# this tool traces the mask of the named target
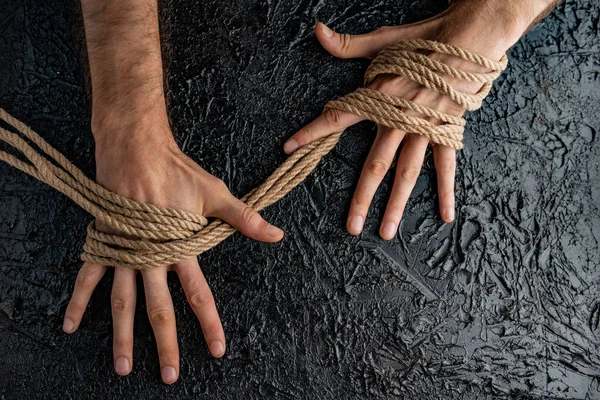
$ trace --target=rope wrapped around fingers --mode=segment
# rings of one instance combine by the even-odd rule
[[[505,54],[499,62],[497,62],[454,46],[427,40],[417,39],[400,41],[383,49],[369,66],[365,75],[365,86],[369,86],[380,74],[391,74],[403,76],[430,89],[447,96],[468,111],[473,111],[481,107],[483,101],[491,89],[492,83],[506,67],[508,62]],[[372,89],[360,88],[354,92],[327,104],[325,108],[343,111],[358,115],[382,125],[425,136],[432,142],[459,150],[463,148],[462,139],[466,122],[464,118],[456,117],[416,103],[409,100],[390,96]],[[462,71],[418,52],[423,50],[457,57],[492,71],[485,73],[475,73]],[[476,94],[463,93],[455,89],[446,82],[442,75],[470,82],[478,82],[483,85]],[[436,125],[423,118],[409,116],[404,113],[406,109],[414,111],[426,117],[431,117],[442,121],[442,125]]]
[[[87,229],[87,238],[83,248],[82,260],[105,265],[141,269],[169,265],[198,255],[215,246],[235,232],[234,228],[220,220],[208,221],[204,216],[181,210],[138,202],[116,194],[95,183],[25,124],[0,109],[0,119],[12,127],[17,133],[0,127],[0,139],[21,153],[26,161],[0,150],[0,159],[62,192],[99,220],[103,222],[121,234],[104,233],[96,229],[96,221],[91,222]],[[467,110],[478,109],[491,87],[491,83],[506,66],[506,56],[498,63],[455,47],[436,42],[420,40],[408,40],[385,48],[370,65],[365,76],[366,86],[379,75],[392,73],[405,76],[427,87],[447,95]],[[458,149],[462,148],[462,139],[465,123],[465,119],[455,117],[404,99],[393,97],[371,89],[364,88],[327,104],[326,109],[335,109],[350,112],[386,126],[401,129],[428,137],[431,141]],[[326,154],[335,146],[343,132],[337,132],[302,147],[289,157],[265,182],[242,198],[247,205],[259,211],[279,200],[306,178]],[[416,52],[420,49],[457,56],[491,70],[490,73],[478,74],[461,71]],[[482,89],[475,95],[460,93],[448,85],[438,73],[469,81],[483,83]],[[438,126],[424,119],[407,116],[402,109],[409,109],[425,116],[439,119],[444,123]]]

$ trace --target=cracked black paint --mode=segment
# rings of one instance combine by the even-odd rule
[[[345,232],[344,223],[350,198],[374,133],[373,125],[364,122],[349,131],[311,177],[263,215],[287,231],[282,244],[256,244],[238,234],[199,258],[214,293],[228,339],[227,357],[218,361],[210,358],[197,323],[176,278],[169,278],[177,316],[181,358],[181,380],[171,387],[161,383],[155,346],[140,295],[135,325],[134,371],[125,379],[113,373],[109,275],[96,290],[78,333],[68,337],[59,329],[80,262],[78,258],[89,216],[59,193],[2,163],[0,168],[0,398],[217,398],[346,399],[423,398],[430,399],[535,398],[600,398],[599,318],[600,150],[597,134],[600,127],[600,1],[569,0],[510,50],[510,66],[497,82],[483,109],[470,115],[464,149],[458,158],[456,223],[444,224],[437,215],[434,167],[429,157],[411,199],[398,238],[385,245],[376,236],[392,180],[386,180],[376,199],[364,233],[355,239]],[[338,30],[356,33],[431,17],[444,8],[444,1],[254,0],[165,1],[164,21],[170,44],[169,101],[174,133],[184,151],[241,195],[262,181],[284,158],[282,141],[319,114],[324,103],[359,86],[367,61],[334,59],[318,46],[313,33],[314,22],[322,20]],[[51,1],[0,1],[0,106],[26,122],[92,177],[94,166],[84,72],[79,61],[81,49],[78,11],[72,0]]]

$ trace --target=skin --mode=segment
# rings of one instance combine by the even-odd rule
[[[84,0],[82,4],[92,82],[92,130],[96,144],[96,180],[111,191],[139,201],[181,209],[224,220],[247,236],[260,241],[275,242],[282,239],[284,231],[266,222],[259,214],[231,195],[223,182],[205,171],[181,151],[175,142],[168,121],[163,88],[163,75],[159,38],[157,4],[155,0],[110,0],[106,1]],[[176,264],[142,271],[146,304],[158,350],[162,380],[170,385],[179,377],[179,355],[175,316],[167,281],[167,271],[173,271],[178,275],[189,303],[198,319],[211,354],[215,357],[222,357],[226,348],[225,337],[213,296],[195,257]],[[115,268],[111,300],[113,323],[113,347],[115,371],[120,375],[129,375],[133,366],[133,324],[137,297],[136,288],[136,270]],[[85,262],[78,274],[73,293],[64,317],[63,330],[67,333],[74,333],[79,326],[91,295],[106,270],[106,266]]]
[[[223,182],[205,171],[181,151],[175,142],[169,125],[163,87],[163,74],[156,0],[81,0],[92,83],[92,131],[96,144],[97,181],[110,190],[139,201],[181,209],[224,220],[250,238],[267,242],[278,242],[284,233],[232,196]],[[522,35],[531,24],[553,6],[549,0],[465,0],[453,4],[447,11],[427,21],[399,27],[385,27],[364,35],[341,35],[318,23],[316,30],[319,41],[333,55],[341,58],[374,57],[383,47],[404,38],[423,38],[442,41],[497,59]],[[157,344],[162,380],[169,385],[179,378],[179,354],[174,310],[167,282],[167,271],[174,271],[179,277],[189,303],[198,319],[211,354],[215,357],[222,357],[226,349],[225,337],[212,294],[196,258],[173,265],[142,271],[146,305]],[[402,143],[394,186],[381,228],[381,236],[387,240],[394,236],[408,198],[419,174],[428,142],[420,136],[379,126],[378,134],[358,184],[349,214],[348,229],[351,234],[360,234],[372,198]],[[111,298],[113,322],[113,347],[115,371],[120,375],[129,375],[133,366],[133,325],[136,303],[136,271],[116,267]],[[73,293],[64,317],[63,330],[72,334],[78,328],[92,293],[106,271],[106,266],[85,262],[78,274]],[[463,111],[448,99],[400,77],[381,77],[371,87],[456,115],[462,115]],[[330,110],[295,134],[285,145],[285,152],[291,153],[301,146],[358,122],[360,117]],[[455,151],[441,146],[434,146],[442,218],[448,222],[454,219],[454,193]],[[452,81],[458,90],[478,91],[479,87]],[[431,55],[460,68],[472,69],[460,61]]]
[[[374,58],[383,48],[400,40],[421,38],[451,44],[498,61],[506,51],[535,23],[552,10],[557,3],[547,0],[465,0],[455,2],[444,12],[430,19],[413,24],[394,27],[383,27],[364,35],[351,35],[334,32],[322,23],[318,23],[315,30],[319,42],[331,54],[340,58]],[[351,235],[361,234],[373,197],[397,156],[396,173],[390,197],[379,231],[381,238],[388,240],[395,238],[409,197],[420,174],[429,141],[423,136],[379,125],[378,132],[359,179],[351,204],[347,221],[347,230]],[[455,116],[462,116],[465,110],[445,96],[418,84],[404,77],[388,75],[377,78],[369,87],[393,96],[409,99],[415,102]],[[289,155],[301,147],[321,138],[344,129],[362,120],[361,117],[337,110],[329,110],[296,133],[284,145],[284,151]],[[454,186],[456,166],[456,152],[453,148],[432,144],[437,176],[440,215],[446,223],[455,219],[455,205]],[[469,62],[450,56],[433,53],[430,57],[466,71],[486,73]],[[448,83],[458,90],[475,94],[483,85],[476,83],[468,83],[445,76]],[[406,114],[413,116],[421,116],[410,110]],[[430,119],[432,123],[441,124],[440,120]]]

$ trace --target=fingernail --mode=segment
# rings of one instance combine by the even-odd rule
[[[392,222],[389,222],[383,225],[383,236],[388,239],[390,239],[394,237],[397,232],[396,224]]]
[[[266,229],[265,231],[267,234],[268,235],[272,237],[280,237],[283,233],[283,231],[281,229],[270,224],[269,224]]]
[[[172,367],[168,366],[170,367],[165,367],[161,369],[161,374],[163,382],[168,383],[173,383],[176,379],[176,370]]]
[[[117,374],[122,375],[127,375],[130,371],[130,364],[128,359],[124,357],[120,357],[116,359],[115,364],[115,370]]]
[[[355,216],[350,219],[350,223],[349,226],[352,234],[358,234],[362,231],[364,222],[364,218],[361,216]]]
[[[222,357],[225,351],[224,344],[220,341],[214,341],[210,344],[209,349],[211,354],[215,357]]]
[[[64,332],[69,333],[73,332],[74,328],[74,322],[70,319],[65,317],[62,328]]]
[[[321,27],[321,29],[323,33],[327,38],[331,38],[333,36],[334,32],[324,24],[322,24]]]
[[[455,217],[455,211],[453,207],[451,207],[446,209],[446,217],[448,221],[453,221]]]
[[[299,146],[298,142],[294,139],[289,139],[284,145],[284,151],[289,154],[292,153],[297,150]]]

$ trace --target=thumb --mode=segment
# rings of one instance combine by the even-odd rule
[[[319,21],[315,27],[315,32],[318,39],[322,46],[331,54],[339,58],[347,59],[348,58],[375,58],[380,51],[385,47],[395,43],[402,39],[406,39],[411,36],[406,26],[388,27],[382,27],[376,30],[366,34],[355,35],[340,33],[334,31]]]
[[[229,224],[246,236],[252,239],[265,242],[276,242],[281,240],[285,233],[279,228],[272,225],[262,218],[258,212],[251,208],[228,192],[221,200],[218,208],[214,210],[213,215]]]

